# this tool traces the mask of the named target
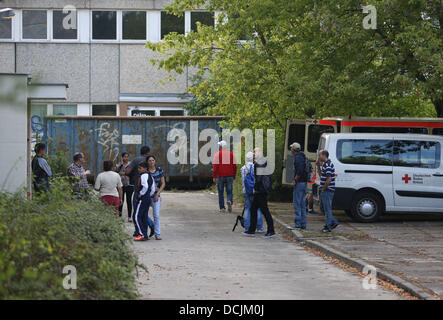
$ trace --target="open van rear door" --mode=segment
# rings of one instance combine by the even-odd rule
[[[316,159],[320,137],[324,133],[337,133],[337,120],[303,119],[288,119],[287,121],[285,139],[285,145],[283,161],[282,184],[285,185],[291,185],[294,177],[294,170],[293,166],[294,158],[290,151],[289,146],[294,142],[298,142],[301,146],[301,151],[304,152],[310,161],[314,162]],[[312,168],[315,168],[314,163]]]
[[[294,158],[290,151],[289,146],[294,142],[298,142],[301,146],[302,151],[304,152],[306,139],[306,119],[288,119],[286,125],[285,140],[283,158],[282,185],[291,185],[294,177],[294,165],[293,167]]]

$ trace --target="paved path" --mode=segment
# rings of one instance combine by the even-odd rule
[[[237,212],[230,214],[221,214],[216,211],[216,196],[203,192],[190,192],[188,193],[162,193],[162,206],[161,216],[163,240],[134,243],[134,249],[138,254],[142,263],[148,267],[149,275],[143,272],[139,275],[138,286],[143,299],[401,299],[395,294],[380,287],[374,290],[365,290],[362,286],[362,276],[346,271],[297,245],[284,239],[279,235],[272,239],[265,239],[262,234],[254,238],[241,236],[241,225],[235,232],[231,231]],[[132,228],[128,223],[128,233],[132,233]]]
[[[334,211],[334,215],[342,225],[330,234],[322,234],[318,232],[324,224],[324,215],[308,215],[306,231],[301,232],[304,237],[314,239],[345,253],[364,260],[377,267],[388,271],[422,288],[430,294],[443,297],[443,214],[412,213],[390,213],[382,217],[381,222],[371,223],[360,223],[354,222],[341,211]],[[293,225],[294,221],[292,205],[287,203],[271,203],[270,207],[273,214],[289,225]]]

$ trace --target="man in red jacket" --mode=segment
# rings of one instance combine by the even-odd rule
[[[219,150],[215,155],[213,159],[213,182],[217,183],[218,191],[220,213],[226,211],[224,203],[224,189],[226,188],[227,197],[227,201],[228,211],[232,213],[233,193],[232,195],[233,186],[233,182],[236,175],[237,169],[236,161],[232,152],[226,150],[227,144],[225,141],[218,142]]]

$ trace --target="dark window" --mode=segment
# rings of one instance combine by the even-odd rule
[[[305,137],[305,124],[290,124],[289,128],[288,137],[288,143],[287,148],[290,149],[290,147],[289,147],[292,143],[297,142],[299,143],[301,147],[301,151],[304,151]]]
[[[67,14],[63,13],[63,11],[58,11],[54,10],[53,13],[53,39],[77,39],[77,18],[74,22],[70,16],[78,13],[69,11]]]
[[[394,154],[394,165],[397,166],[413,167],[432,168],[438,168],[440,165],[440,143],[433,141],[417,141],[403,140],[395,141]]]
[[[405,127],[352,127],[351,131],[354,133],[409,133],[424,134],[428,134],[428,130],[427,128]]]
[[[249,30],[245,28],[244,21],[241,19],[239,14],[234,14],[229,17],[228,16],[228,21],[232,26],[232,30],[235,30],[235,34],[234,34],[237,40],[245,40],[243,41],[251,40],[253,39],[253,35],[254,31],[253,30]]]
[[[208,12],[191,12],[191,30],[195,32],[197,32],[197,22],[199,22],[203,25],[210,26],[214,26],[214,17],[212,13]]]
[[[163,39],[165,35],[170,34],[168,33],[175,32],[180,34],[184,34],[185,23],[184,14],[180,17],[170,14],[162,10],[161,15],[161,38]]]
[[[146,40],[146,11],[123,11],[122,15],[123,27],[122,36],[124,40]]]
[[[317,152],[318,148],[319,140],[322,134],[325,133],[334,133],[334,128],[333,126],[325,125],[309,125],[308,130],[308,142],[307,151],[313,153]]]
[[[10,19],[0,18],[0,39],[12,39],[12,19]]]
[[[93,39],[98,40],[116,40],[116,11],[93,11],[92,14]]]
[[[47,10],[23,10],[22,17],[23,39],[47,39]]]
[[[155,116],[155,110],[132,110],[131,112],[131,116]]]
[[[383,165],[392,166],[392,160],[393,144],[392,140],[372,140],[350,139],[341,139],[337,141],[337,151],[336,149],[337,158],[340,162],[350,164],[377,165]]]
[[[184,111],[182,110],[160,110],[160,115],[163,116],[182,116],[184,115]]]
[[[443,128],[433,128],[432,133],[434,135],[443,135]]]
[[[92,105],[92,115],[95,116],[116,116],[116,105]]]

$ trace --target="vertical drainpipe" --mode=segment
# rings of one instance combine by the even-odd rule
[[[32,192],[31,161],[31,123],[30,119],[31,111],[31,103],[30,99],[27,99],[27,153],[26,151],[27,158],[27,199],[30,200],[32,196]]]

